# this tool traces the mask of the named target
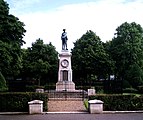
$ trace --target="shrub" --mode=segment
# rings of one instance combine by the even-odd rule
[[[35,92],[36,88],[35,86],[26,86],[26,92]]]
[[[107,111],[113,110],[114,111],[123,111],[130,110],[128,111],[133,110],[143,110],[143,96],[129,95],[96,95],[94,96],[89,96],[89,100],[96,99],[102,100],[104,103],[104,110]]]
[[[28,112],[29,108],[28,103],[29,102],[33,100],[40,100],[44,101],[43,105],[44,107],[44,111],[47,111],[47,99],[48,99],[47,95],[46,95],[42,93],[0,93],[0,111],[3,112]]]
[[[51,84],[48,85],[47,83],[44,87],[44,90],[53,90],[57,87],[55,85]]]
[[[143,94],[143,86],[138,86],[138,89],[139,93]]]
[[[138,90],[134,88],[125,88],[124,90],[123,88],[123,93],[138,93]]]

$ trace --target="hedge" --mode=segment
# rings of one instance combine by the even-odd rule
[[[137,95],[139,96],[135,95],[97,95],[93,96],[89,96],[89,100],[91,100],[95,99],[102,100],[104,102],[103,109],[105,111],[130,111],[139,110],[143,110],[143,95]]]
[[[29,110],[28,102],[32,101],[33,100],[40,100],[44,101],[43,105],[44,107],[44,111],[47,111],[47,104],[48,98],[46,94],[42,93],[0,93],[0,112],[28,112]]]

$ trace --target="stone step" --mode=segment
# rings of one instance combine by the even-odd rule
[[[82,101],[86,99],[82,98],[50,98],[47,100],[54,101]]]
[[[85,112],[86,110],[84,106],[84,102],[80,100],[55,100],[57,101],[53,100],[49,100],[48,103],[48,112],[66,112],[64,111],[69,112]]]

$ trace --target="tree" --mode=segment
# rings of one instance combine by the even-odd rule
[[[136,72],[143,68],[143,54],[142,50],[143,50],[142,46],[143,40],[143,31],[142,27],[134,22],[130,23],[124,22],[126,23],[124,23],[116,29],[115,37],[113,39],[111,43],[110,50],[112,57],[115,62],[116,70],[115,68],[115,73],[119,79],[125,80],[125,77],[130,83],[134,78],[134,82],[135,82],[135,78],[139,77],[142,79],[140,72],[131,80],[131,77],[129,76],[135,75],[133,69],[134,68],[136,68],[137,71]]]
[[[127,73],[126,78],[130,83],[132,87],[138,89],[138,86],[142,86],[143,84],[143,79],[142,81],[143,77],[143,71],[140,66],[136,65],[138,64],[132,64],[134,65],[130,65],[130,66],[126,73],[126,75]]]
[[[103,43],[104,48],[107,54],[109,55],[108,60],[109,63],[107,69],[108,67],[108,75],[114,75],[115,66],[115,62],[112,58],[112,56],[110,50],[111,42],[113,41],[106,41],[106,43]]]
[[[109,58],[109,56],[105,51],[103,44],[100,39],[93,31],[89,30],[78,40],[74,43],[74,48],[72,50],[72,57],[73,69],[74,79],[82,80],[83,83],[83,80],[88,80],[85,82],[92,82],[90,81],[92,78],[96,78],[96,75],[98,79],[102,78],[106,78],[109,71],[110,62],[108,58]]]
[[[0,91],[5,91],[9,88],[7,88],[6,81],[4,77],[0,71]]]
[[[55,48],[51,43],[47,44],[44,44],[42,40],[40,38],[35,41],[37,42],[32,43],[32,47],[25,50],[24,48],[23,51],[23,76],[30,77],[32,79],[36,79],[37,82],[38,80],[38,85],[41,85],[41,80],[44,78],[48,79],[47,78],[51,80],[56,79],[55,77],[57,70],[58,58],[58,54],[55,49]],[[44,79],[43,84],[47,83],[46,82]]]
[[[14,77],[18,75],[20,73],[21,65],[21,47],[25,42],[23,40],[24,33],[26,32],[24,28],[24,23],[19,21],[19,19],[18,18],[14,16],[9,14],[9,9],[8,5],[5,1],[1,0],[0,1],[0,56],[1,54],[0,61],[0,70],[4,76],[10,76]]]

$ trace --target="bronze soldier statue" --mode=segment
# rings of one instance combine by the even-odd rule
[[[67,39],[67,35],[66,31],[65,33],[66,29],[63,29],[63,32],[61,36],[62,44],[62,50],[68,50],[67,47],[67,43],[68,37]]]

